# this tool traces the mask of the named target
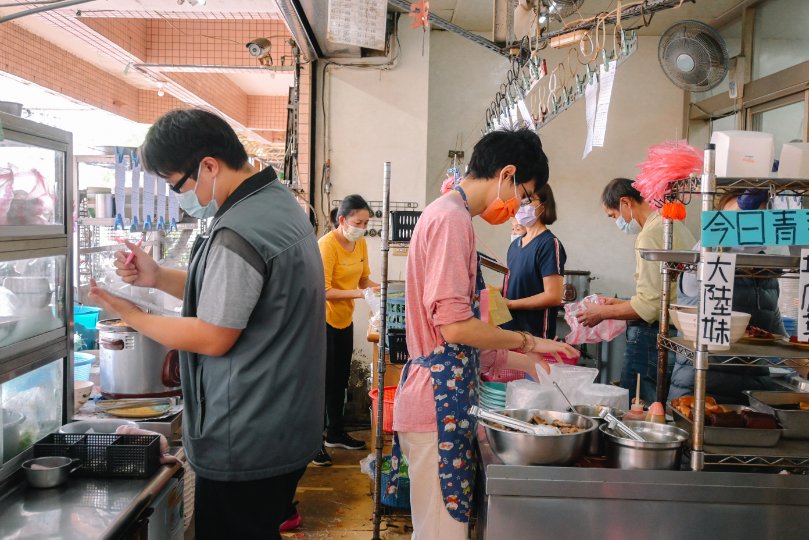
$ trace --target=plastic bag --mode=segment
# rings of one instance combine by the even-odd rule
[[[380,325],[381,319],[380,310],[381,312],[380,302],[380,298],[374,290],[370,288],[363,289],[363,295],[371,310],[372,315],[369,321],[370,324],[373,328],[378,329]]]
[[[494,326],[499,326],[513,320],[510,312],[506,306],[505,301],[499,290],[495,287],[487,285],[486,289],[481,291],[480,298],[480,308],[483,320]]]
[[[555,403],[554,399],[558,392],[553,386],[542,385],[526,379],[508,382],[506,386],[506,408],[554,410]]]
[[[580,399],[580,403],[574,403],[574,405],[582,404],[585,405],[601,405],[627,411],[629,406],[629,393],[628,389],[623,388],[612,385],[596,384],[593,384],[582,387],[579,391]]]
[[[546,373],[544,369],[536,368],[540,379],[540,384],[554,390],[554,394],[549,394],[552,406],[550,410],[565,411],[569,408],[564,398],[552,384],[556,382],[572,404],[582,404],[581,389],[592,384],[598,375],[598,370],[593,368],[556,363],[550,365],[550,373]]]
[[[55,197],[50,191],[42,174],[35,169],[15,172],[13,169],[8,168],[0,170],[0,225],[35,225],[48,224],[53,222],[55,203]]]
[[[585,310],[585,303],[596,304],[604,304],[606,300],[596,295],[591,295],[578,302],[565,305],[565,313],[564,318],[571,331],[564,339],[568,344],[575,345],[590,343],[598,343],[604,341],[611,341],[626,330],[626,322],[618,320],[605,320],[593,327],[586,327],[578,322],[576,315]]]

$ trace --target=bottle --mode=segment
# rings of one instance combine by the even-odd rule
[[[626,422],[629,421],[646,421],[646,413],[643,408],[643,405],[638,403],[633,403],[630,410],[623,415],[622,421]]]
[[[664,424],[666,423],[665,414],[665,410],[661,402],[654,402],[650,407],[648,413],[646,417],[646,421],[651,422],[657,423]]]

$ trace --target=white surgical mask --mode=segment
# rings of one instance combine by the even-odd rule
[[[642,228],[638,221],[634,217],[630,206],[630,215],[631,219],[628,223],[625,219],[622,214],[619,213],[619,217],[615,221],[617,227],[623,232],[628,235],[636,235],[641,232]]]
[[[364,236],[366,231],[365,229],[357,227],[347,224],[345,229],[342,231],[345,238],[349,241],[353,242],[358,240]]]
[[[196,179],[194,190],[177,194],[177,200],[180,207],[189,215],[198,219],[204,219],[212,217],[216,214],[219,208],[218,204],[215,198],[215,189],[217,177],[214,177],[211,196],[211,200],[207,205],[202,206],[196,193],[198,187],[202,164],[200,163]]]
[[[516,235],[512,234],[510,237],[511,240],[509,241],[512,243],[516,240],[522,237],[522,235]]]
[[[536,214],[536,208],[529,204],[530,205],[521,206],[517,212],[515,216],[517,222],[521,225],[525,227],[529,227],[533,226],[536,222],[538,218]]]

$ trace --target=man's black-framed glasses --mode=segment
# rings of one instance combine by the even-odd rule
[[[196,168],[188,171],[178,182],[173,185],[169,184],[169,188],[174,192],[178,194],[180,193],[183,186],[194,173],[196,170]]]
[[[536,197],[536,193],[529,194],[522,183],[520,186],[524,194],[524,198],[520,202],[520,206],[526,206],[538,201]]]

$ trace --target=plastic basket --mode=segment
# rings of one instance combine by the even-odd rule
[[[409,357],[407,347],[405,330],[390,330],[386,336],[386,345],[390,363],[399,365],[407,363]]]
[[[421,211],[395,211],[390,213],[390,240],[394,242],[405,242],[410,241],[417,222],[422,213]]]
[[[96,307],[78,305],[74,305],[74,331],[80,335],[84,345],[84,349],[97,349],[97,339],[98,333],[96,327],[100,315],[101,309]]]
[[[382,469],[381,480],[382,487],[380,501],[384,505],[392,508],[405,509],[410,509],[410,486],[407,462],[401,464],[399,470],[400,474],[397,492],[392,494],[386,493],[386,487],[389,481],[390,475],[390,462],[391,456],[384,456]],[[375,465],[371,464],[372,473]]]
[[[382,425],[384,433],[393,433],[393,414],[394,402],[397,389],[396,386],[384,387],[383,400],[383,421]],[[378,393],[378,389],[373,389],[368,393],[372,400],[372,413],[375,418],[377,407]]]
[[[386,308],[386,318],[387,328],[390,330],[404,330],[406,326],[405,311],[405,297],[404,293],[396,293],[387,295]]]
[[[76,352],[74,355],[74,381],[89,381],[90,377],[91,367],[95,360],[95,356],[91,354],[87,353]]]
[[[159,435],[76,434],[51,433],[34,445],[34,457],[55,456],[62,456],[81,460],[81,468],[75,473],[84,476],[150,478],[160,465]]]

